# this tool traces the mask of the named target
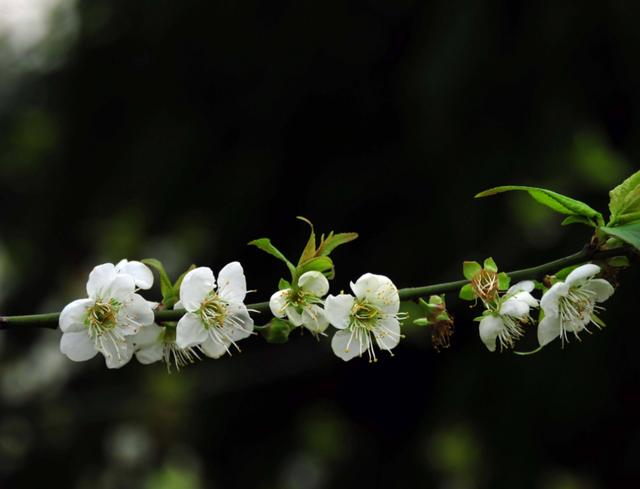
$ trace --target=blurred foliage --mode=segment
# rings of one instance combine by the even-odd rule
[[[390,0],[304,2],[171,2],[0,0],[0,4],[48,8],[35,24],[4,15],[0,21],[0,309],[13,314],[57,309],[82,293],[89,269],[98,262],[155,256],[174,278],[193,262],[215,268],[238,258],[246,269],[253,300],[266,300],[275,289],[282,270],[271,258],[244,244],[266,234],[290,257],[303,246],[308,234],[293,218],[304,214],[320,229],[360,232],[359,240],[334,252],[337,292],[365,272],[388,274],[400,287],[460,278],[460,262],[493,256],[504,270],[535,264],[578,250],[590,237],[585,227],[559,228],[560,218],[522,194],[473,201],[477,191],[507,183],[551,188],[606,211],[607,190],[636,168],[640,149],[640,84],[638,7],[625,2],[539,3]],[[107,371],[99,359],[74,365],[58,353],[59,331],[13,331],[0,334],[0,487],[38,487],[53,480],[64,487],[121,488],[269,488],[410,487],[571,489],[638,485],[640,374],[635,347],[640,339],[635,317],[637,271],[626,275],[605,316],[610,327],[562,350],[555,346],[529,358],[487,353],[479,340],[473,312],[451,296],[447,303],[457,322],[451,348],[436,355],[423,328],[408,328],[403,345],[374,365],[355,361],[344,364],[331,355],[328,339],[294,334],[286,345],[269,345],[257,336],[230,358],[210,360],[169,376],[161,365]],[[44,33],[18,31],[44,25]]]

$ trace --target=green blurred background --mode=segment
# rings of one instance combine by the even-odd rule
[[[157,1],[0,0],[0,310],[4,315],[54,311],[83,294],[87,273],[97,263],[154,256],[164,261],[174,278],[193,262],[217,269],[236,258],[244,264],[253,300],[266,300],[286,270],[275,260],[244,244],[265,235],[292,256],[302,248],[308,229],[293,217],[304,214],[322,231],[359,231],[362,238],[334,253],[338,274],[331,288],[337,292],[366,271],[387,274],[401,287],[460,278],[460,261],[493,255],[503,270],[524,267],[577,251],[590,238],[587,228],[558,226],[561,218],[517,195],[474,201],[475,192],[500,184],[517,183],[550,187],[606,209],[607,190],[636,169],[640,150],[640,6],[625,2],[553,2],[370,0],[280,1]],[[257,337],[245,341],[242,354],[201,363],[169,376],[162,365],[143,367],[134,362],[117,371],[107,371],[101,358],[75,365],[58,352],[59,331],[5,331],[0,333],[0,488],[40,487],[197,489],[204,488],[308,489],[366,487],[591,489],[640,486],[640,384],[637,270],[632,270],[608,304],[607,329],[561,349],[558,343],[531,357],[487,353],[467,305],[450,300],[457,322],[452,348],[439,354],[431,349],[424,330],[410,331],[392,358],[344,363],[332,355],[329,340],[295,335],[287,345],[269,345]]]

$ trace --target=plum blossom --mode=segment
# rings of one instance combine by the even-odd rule
[[[309,271],[299,277],[296,291],[290,288],[281,290],[273,294],[270,299],[269,305],[272,313],[275,317],[282,318],[286,317],[294,326],[303,326],[314,334],[322,333],[328,327],[329,323],[322,307],[323,302],[322,298],[329,292],[329,282],[323,274],[317,271]]]
[[[246,292],[246,280],[240,262],[231,262],[220,271],[217,284],[212,270],[207,267],[197,268],[187,273],[180,287],[180,300],[179,305],[187,311],[177,324],[175,344],[182,350],[198,347],[209,357],[218,358],[225,353],[230,353],[230,346],[238,347],[237,342],[252,335],[254,323],[244,303]]]
[[[355,283],[351,282],[351,288],[356,297],[350,294],[329,295],[325,302],[325,312],[331,324],[338,329],[332,340],[332,349],[336,355],[346,361],[367,352],[370,361],[377,361],[373,340],[374,338],[379,348],[391,352],[398,344],[401,337],[399,320],[404,318],[399,312],[400,301],[397,288],[387,276],[365,273]]]
[[[596,304],[606,301],[614,292],[614,287],[605,279],[593,278],[600,273],[600,267],[594,264],[585,264],[573,270],[566,278],[564,282],[560,281],[554,284],[544,295],[541,300],[541,306],[544,313],[544,317],[538,326],[538,338],[540,346],[544,346],[559,336],[563,343],[568,340],[568,334],[573,333],[579,340],[579,333],[584,330],[588,331],[587,327],[591,322],[600,328],[601,322],[595,312],[604,309]]]
[[[135,349],[135,355],[137,360],[142,364],[151,364],[162,360],[166,365],[169,373],[173,364],[178,372],[182,368],[199,360],[201,351],[197,345],[195,346],[183,349],[178,347],[176,343],[176,326],[160,326],[153,324],[143,328],[132,339]]]
[[[131,337],[139,332],[141,328],[152,324],[154,320],[154,304],[147,301],[136,292],[137,288],[150,288],[153,284],[153,276],[141,267],[147,267],[139,262],[129,262],[123,261],[116,266],[109,262],[95,267],[89,276],[86,288],[88,298],[74,301],[67,305],[60,314],[59,325],[63,333],[60,343],[61,352],[74,361],[85,361],[91,359],[99,352],[103,354],[108,368],[120,368],[130,360],[134,352]]]

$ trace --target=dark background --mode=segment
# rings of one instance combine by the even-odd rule
[[[515,194],[474,201],[475,192],[506,182],[546,186],[606,209],[607,191],[635,169],[640,150],[640,82],[638,9],[629,2],[550,2],[373,0],[277,1],[120,1],[63,2],[52,14],[50,34],[28,48],[15,47],[0,34],[0,303],[2,314],[54,311],[82,295],[88,271],[97,263],[154,256],[164,261],[174,278],[193,262],[217,269],[236,258],[243,263],[255,301],[268,299],[286,268],[245,243],[266,235],[292,257],[301,251],[308,230],[294,216],[311,218],[319,231],[358,231],[361,239],[333,253],[337,268],[334,293],[365,272],[386,273],[400,288],[460,278],[461,260],[494,257],[503,270],[535,265],[579,250],[590,237],[587,227],[559,227],[561,218]],[[558,341],[533,357],[489,353],[479,340],[473,311],[449,299],[457,319],[452,348],[439,354],[431,350],[425,329],[410,329],[395,354],[371,365],[362,359],[344,363],[332,354],[329,340],[296,335],[285,345],[268,345],[258,336],[244,342],[243,353],[200,363],[170,376],[160,364],[144,367],[134,362],[117,371],[107,371],[101,358],[75,365],[58,352],[59,331],[4,331],[0,337],[0,486],[96,488],[334,488],[349,487],[526,488],[559,489],[629,487],[640,485],[640,385],[637,270],[627,272],[605,315],[609,327],[561,349]]]

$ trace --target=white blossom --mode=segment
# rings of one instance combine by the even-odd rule
[[[123,267],[120,262],[120,269],[110,263],[96,266],[90,274],[86,287],[88,298],[74,301],[66,306],[60,314],[59,325],[63,333],[60,343],[61,352],[74,361],[85,361],[91,359],[99,352],[103,354],[108,368],[120,368],[130,360],[134,351],[131,339],[142,327],[152,324],[154,320],[153,305],[136,293],[136,284],[141,288],[150,288],[153,284],[153,276],[149,281],[149,275],[138,265],[146,266],[138,262],[127,262],[129,267]],[[130,269],[135,276],[123,272]]]
[[[538,302],[531,294],[535,286],[534,281],[524,281],[513,285],[500,300],[499,305],[496,311],[488,311],[480,322],[479,331],[481,339],[487,348],[492,352],[496,350],[496,343],[499,342],[502,349],[513,348],[515,341],[522,337],[524,333],[522,326],[523,323],[531,322],[530,308],[538,306]]]
[[[336,355],[346,361],[367,352],[370,361],[377,361],[373,341],[374,337],[379,348],[391,352],[398,344],[401,337],[399,308],[400,304],[398,290],[391,280],[385,276],[368,273],[360,277],[355,283],[351,283],[351,288],[356,297],[350,294],[329,295],[325,302],[325,312],[331,324],[338,329],[332,340],[332,349]]]
[[[594,278],[601,271],[600,267],[594,264],[585,264],[575,269],[567,276],[566,280],[555,283],[544,295],[541,300],[541,306],[544,313],[544,317],[538,326],[538,340],[542,347],[560,336],[563,343],[568,340],[568,334],[573,333],[578,339],[580,331],[587,330],[588,324],[593,323],[599,328],[598,319],[595,313],[603,308],[597,304],[605,301],[615,292],[613,287],[607,280]]]
[[[166,364],[168,371],[173,364],[177,371],[186,366],[200,359],[199,352],[202,352],[197,345],[184,349],[178,347],[176,343],[176,328],[171,326],[158,326],[159,325],[155,324],[141,328],[139,332],[131,339],[134,346],[136,359],[142,364],[151,364],[162,360]]]
[[[322,333],[328,327],[329,323],[322,307],[323,302],[322,298],[329,292],[329,282],[323,274],[317,271],[310,271],[301,275],[298,280],[297,291],[289,288],[278,291],[271,296],[269,304],[272,314],[276,317],[281,318],[286,317],[295,326],[303,326],[315,334]]]
[[[238,349],[237,342],[252,335],[254,323],[244,303],[246,292],[246,280],[240,262],[231,262],[220,271],[217,284],[212,270],[207,267],[197,268],[187,273],[180,287],[180,304],[187,312],[178,322],[176,334],[176,345],[183,350],[198,346],[209,357],[218,358],[226,352],[230,354],[230,345]]]

